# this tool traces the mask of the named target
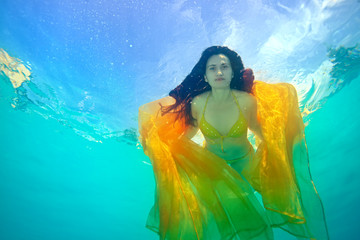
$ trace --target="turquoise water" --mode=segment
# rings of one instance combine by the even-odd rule
[[[153,203],[154,184],[152,168],[137,141],[137,109],[141,104],[161,97],[182,80],[200,56],[201,51],[210,45],[226,44],[240,53],[246,66],[253,68],[258,79],[274,82],[290,82],[296,86],[307,126],[306,135],[313,178],[324,204],[331,239],[358,239],[360,235],[358,216],[360,212],[358,207],[360,179],[358,174],[360,150],[357,145],[360,129],[358,105],[360,101],[360,46],[360,5],[358,1],[285,1],[166,1],[68,1],[50,2],[14,0],[2,0],[0,10],[0,48],[16,59],[12,61],[25,66],[31,71],[30,79],[15,89],[10,81],[9,72],[17,72],[10,64],[0,63],[0,239],[10,240],[55,239],[157,239],[156,235],[144,227],[147,215]],[[276,232],[276,239],[295,239],[284,233]]]

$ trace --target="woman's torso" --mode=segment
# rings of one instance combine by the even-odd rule
[[[232,98],[222,104],[218,104],[211,99],[210,92],[206,92],[196,97],[193,102],[192,107],[195,107],[196,116],[193,116],[196,120],[197,125],[200,129],[204,136],[206,141],[205,145],[207,149],[225,160],[231,160],[243,157],[250,151],[252,147],[248,140],[247,135],[249,116],[249,112],[247,108],[247,100],[249,96],[248,93],[231,89],[232,93]]]

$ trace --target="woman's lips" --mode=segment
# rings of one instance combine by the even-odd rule
[[[217,78],[216,81],[220,81],[224,80],[224,78]]]

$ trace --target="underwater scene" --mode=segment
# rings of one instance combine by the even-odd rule
[[[324,206],[330,239],[360,239],[359,205],[360,195],[360,148],[356,145],[360,135],[360,0],[250,0],[198,1],[176,0],[163,1],[127,0],[41,0],[0,0],[0,240],[42,240],[85,239],[89,240],[142,239],[159,239],[158,235],[145,227],[147,216],[154,202],[155,181],[151,163],[140,145],[138,129],[138,107],[146,103],[164,97],[185,78],[199,58],[202,51],[211,45],[225,45],[239,53],[245,66],[253,69],[256,79],[270,83],[286,82],[295,85],[304,122],[312,177]],[[275,240],[297,239],[282,230],[275,230]]]

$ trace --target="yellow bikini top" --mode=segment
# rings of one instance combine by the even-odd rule
[[[206,121],[205,116],[205,112],[208,101],[210,94],[208,95],[204,108],[201,119],[200,120],[199,127],[204,136],[211,139],[216,139],[220,138],[221,140],[221,148],[224,153],[223,142],[224,138],[228,137],[232,137],[234,138],[239,137],[245,133],[246,133],[247,129],[247,123],[245,118],[241,110],[238,102],[233,92],[231,92],[234,99],[238,107],[239,111],[239,115],[238,119],[235,123],[231,128],[227,135],[223,135],[215,128],[209,123]]]

